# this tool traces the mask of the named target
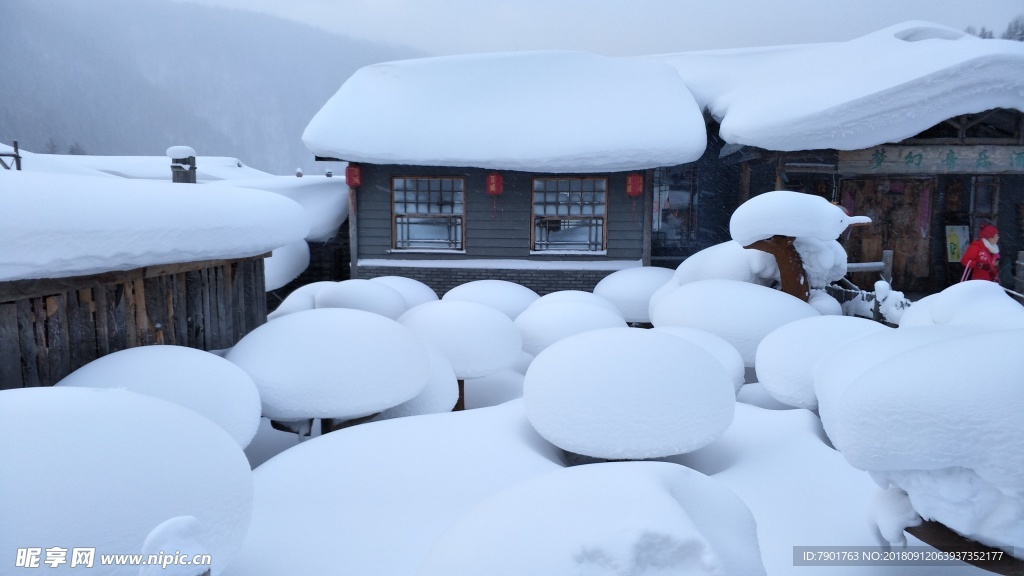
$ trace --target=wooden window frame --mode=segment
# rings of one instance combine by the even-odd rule
[[[466,203],[468,196],[465,176],[392,176],[391,181],[391,246],[393,251],[408,252],[428,252],[461,253],[465,251],[466,239]],[[454,221],[458,221],[458,239],[438,240],[437,244],[448,243],[447,247],[434,247],[423,245],[408,245],[417,241],[410,238],[403,241],[398,237],[401,227],[412,225],[400,223],[402,219],[432,219]],[[417,198],[411,201],[405,197],[400,203],[397,199],[396,181],[402,181],[402,193],[410,192],[406,188],[408,181],[415,181],[417,194],[424,191],[427,195],[426,199]],[[435,194],[438,207],[451,206],[451,212],[408,211],[409,204],[420,205],[427,205],[435,203]],[[443,198],[443,192],[452,192],[452,201],[446,205]],[[453,182],[451,190],[444,190],[444,182]],[[461,194],[461,201],[455,202],[455,193]],[[421,190],[419,185],[424,182],[428,183],[426,189]],[[456,189],[454,182],[458,182],[461,189]],[[460,208],[459,212],[454,211],[456,206]],[[399,210],[399,205],[403,206],[404,210]],[[432,185],[437,182],[436,190]]]
[[[531,254],[537,255],[548,254],[605,254],[607,250],[610,191],[608,177],[576,176],[569,177],[565,176],[552,177],[544,176],[534,176],[531,181],[530,202],[531,202],[530,239]],[[566,221],[600,221],[600,247],[588,249],[550,247],[550,242],[544,242],[545,248],[541,246],[537,233],[540,227],[540,221],[548,220],[548,226],[557,221],[562,228]],[[585,202],[583,194],[588,193],[603,193],[603,202]],[[558,195],[554,203],[550,203],[545,199],[538,204],[537,193],[546,194],[554,193]],[[555,214],[537,214],[537,206],[555,206]],[[568,213],[572,211],[571,207],[579,205],[579,214],[559,214],[558,206],[569,207]],[[590,206],[596,211],[597,206],[602,206],[602,213],[584,214],[584,206]],[[570,201],[572,194],[580,194],[580,203],[560,202],[563,196]],[[595,183],[592,190],[587,190],[586,181]],[[547,190],[549,183],[555,183],[557,190]],[[579,182],[579,190],[573,190],[572,182]],[[539,181],[544,181],[544,190],[538,190]],[[597,190],[596,182],[601,182],[602,190]],[[562,190],[562,182],[566,190]],[[594,241],[588,241],[592,246]]]

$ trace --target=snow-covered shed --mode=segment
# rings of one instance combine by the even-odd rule
[[[0,389],[53,384],[91,360],[122,349],[149,344],[174,344],[207,350],[226,349],[267,319],[263,259],[275,248],[304,238],[309,225],[299,204],[280,195],[248,189],[199,186],[95,175],[91,176],[0,170]]]
[[[544,267],[609,269],[638,263],[673,266],[696,251],[724,240],[730,211],[751,195],[782,188],[820,195],[857,213],[871,216],[875,224],[852,231],[846,244],[852,261],[879,261],[883,250],[895,250],[894,284],[911,290],[938,289],[959,276],[950,245],[960,247],[981,222],[996,222],[1007,254],[1020,250],[1024,186],[1024,43],[979,38],[929,22],[907,22],[844,42],[614,58],[582,53],[538,52],[442,57],[372,65],[355,73],[312,120],[302,138],[317,158],[349,160],[359,181],[353,183],[353,272],[364,277],[393,273],[416,276],[437,287],[484,277],[514,277],[546,292]],[[594,186],[604,186],[603,206],[583,201]],[[558,273],[576,288],[589,287],[578,275]],[[630,183],[643,183],[635,198]],[[959,245],[946,232],[961,234]]]

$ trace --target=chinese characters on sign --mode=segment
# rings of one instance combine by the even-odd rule
[[[839,172],[850,174],[938,174],[961,173],[975,174],[996,173],[1024,173],[1024,146],[883,146],[877,148],[854,151],[839,151]]]

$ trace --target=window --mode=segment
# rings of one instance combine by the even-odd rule
[[[972,184],[971,191],[971,214],[972,228],[975,238],[982,224],[996,224],[998,213],[999,191],[999,179],[994,176],[974,176],[971,180]]]
[[[603,251],[605,247],[605,232],[607,192],[607,180],[603,178],[534,178],[533,183],[533,251]]]
[[[464,178],[437,178],[413,177],[413,178],[392,178],[394,230],[394,248],[401,250],[462,250],[464,245]]]
[[[680,248],[695,240],[697,230],[696,223],[698,194],[697,189],[697,169],[692,165],[669,168],[659,168],[654,171],[654,210],[652,224],[652,245],[658,248]]]

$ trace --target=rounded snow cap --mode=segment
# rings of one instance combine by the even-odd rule
[[[989,239],[996,236],[1000,233],[997,228],[991,225],[986,224],[982,225],[979,231],[979,237],[983,239]]]

